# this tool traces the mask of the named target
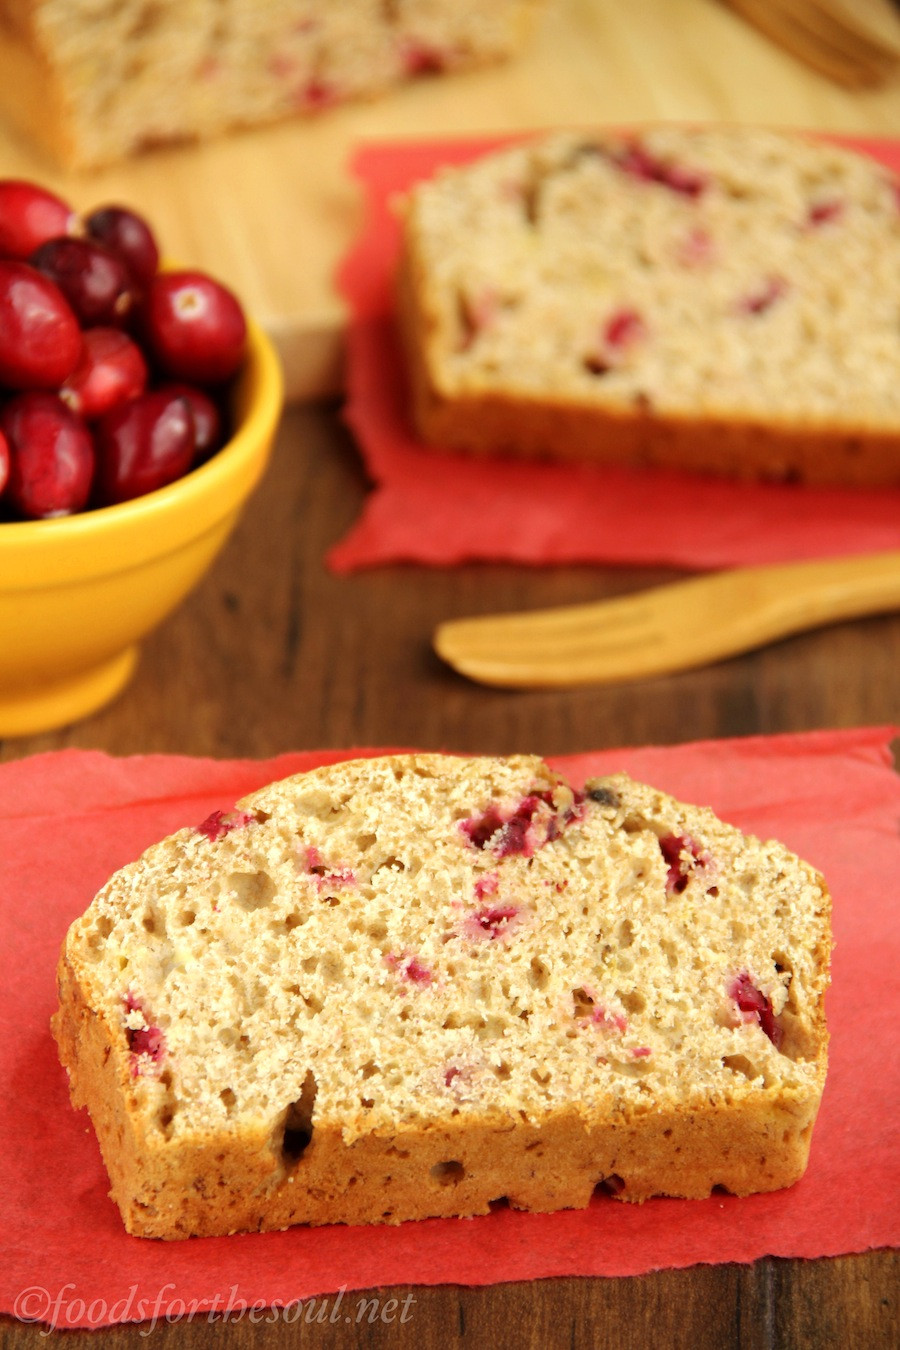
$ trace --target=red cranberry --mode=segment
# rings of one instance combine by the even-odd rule
[[[144,394],[107,413],[97,424],[97,480],[99,501],[104,505],[124,502],[160,488],[182,476],[190,466],[194,449],[194,429],[190,409],[185,400],[159,391]]]
[[[123,1000],[126,1013],[138,1011],[144,1019],[145,1025],[139,1028],[126,1027],[127,1044],[132,1056],[131,1071],[133,1077],[138,1077],[142,1073],[141,1056],[147,1056],[155,1063],[159,1063],[166,1055],[166,1046],[164,1032],[157,1026],[149,1024],[147,1013],[142,1000],[127,991]]]
[[[143,291],[147,288],[155,275],[159,264],[159,251],[152,231],[142,217],[129,209],[117,206],[108,206],[94,211],[83,221],[88,238],[102,243],[122,260],[137,286]]]
[[[233,830],[244,827],[255,822],[256,816],[250,812],[236,810],[228,811],[220,809],[214,811],[196,827],[198,832],[204,834],[210,841],[214,842],[222,838]]]
[[[304,850],[306,869],[311,872],[323,873],[325,869],[320,850],[313,846],[306,846]]]
[[[602,1004],[596,1003],[590,1015],[590,1020],[593,1025],[598,1026],[605,1030],[616,1030],[623,1033],[627,1028],[627,1019],[621,1014],[609,1012]]]
[[[670,165],[662,180],[667,187],[671,190],[691,198],[699,197],[707,188],[708,182],[703,174],[693,170],[675,165]]]
[[[330,889],[336,886],[355,885],[356,881],[355,874],[351,868],[340,865],[327,864],[323,861],[320,849],[308,845],[304,850],[306,870],[316,879],[317,886],[321,889]]]
[[[490,872],[477,879],[474,884],[474,894],[479,899],[483,899],[496,894],[499,888],[499,876],[497,872]]]
[[[716,250],[714,240],[707,230],[698,226],[691,229],[686,235],[676,249],[676,255],[679,262],[686,266],[698,266],[713,261]]]
[[[502,814],[495,804],[490,804],[483,814],[461,821],[459,828],[474,847],[484,849],[490,844],[494,855],[499,858],[517,854],[530,858],[541,843],[550,842],[559,836],[561,825],[554,814],[546,822],[545,838],[536,833],[535,817],[543,804],[553,810],[552,794],[545,791],[530,794],[524,798],[512,813]]]
[[[14,398],[4,407],[0,420],[12,453],[7,495],[14,508],[27,519],[40,519],[71,514],[81,510],[88,501],[94,469],[94,452],[91,437],[85,426],[55,394],[28,391]]]
[[[147,1055],[155,1062],[159,1062],[165,1054],[165,1041],[164,1034],[160,1028],[153,1026],[128,1031],[128,1042],[130,1050],[134,1056]],[[133,1073],[137,1076],[138,1071],[133,1066]]]
[[[460,317],[462,330],[460,344],[462,351],[471,347],[480,334],[491,328],[497,322],[500,306],[499,298],[496,291],[489,287],[484,287],[475,295],[466,294],[461,298]]]
[[[114,324],[125,320],[133,305],[134,295],[129,275],[122,261],[108,249],[94,241],[75,238],[58,238],[43,244],[32,256],[31,263],[59,286],[83,327]]]
[[[487,937],[490,941],[506,936],[512,931],[511,927],[519,915],[519,911],[515,906],[497,907],[483,908],[468,916],[465,922],[463,930],[466,936],[471,940]]]
[[[164,370],[176,379],[205,384],[225,381],[236,373],[243,360],[246,337],[246,324],[240,304],[228,289],[203,273],[194,270],[158,274],[148,292],[144,316],[149,345]]]
[[[781,276],[773,275],[766,279],[757,291],[742,297],[737,306],[739,312],[749,314],[759,314],[767,311],[780,299],[785,295],[788,289],[788,284]]]
[[[446,69],[450,61],[450,54],[435,46],[412,37],[401,45],[401,59],[404,70],[410,76],[439,73]]]
[[[295,92],[293,100],[298,107],[308,112],[318,111],[332,106],[340,100],[340,93],[336,85],[328,81],[314,77],[300,87]]]
[[[630,346],[644,338],[647,332],[646,324],[641,315],[636,310],[624,308],[614,312],[607,321],[604,330],[604,340],[609,347],[622,348]]]
[[[623,354],[647,338],[648,330],[646,322],[637,310],[623,307],[612,312],[603,325],[598,350],[587,355],[582,363],[591,374],[601,376],[606,375],[622,362]]]
[[[81,356],[75,369],[60,388],[60,396],[72,410],[86,420],[94,420],[143,392],[147,382],[147,366],[141,351],[134,341],[117,328],[98,327],[87,330],[83,335]]]
[[[822,225],[840,219],[844,212],[844,202],[835,198],[834,200],[822,201],[811,205],[808,212],[807,221],[808,226],[813,227]]]
[[[26,264],[16,261],[0,261],[0,383],[15,389],[56,389],[75,368],[81,349],[81,335],[76,318],[59,288],[40,272]]]
[[[524,799],[513,814],[504,824],[493,851],[498,858],[519,854],[529,858],[533,855],[536,843],[533,826],[534,817],[541,804],[541,798],[535,794]]]
[[[679,194],[692,198],[698,198],[708,186],[707,178],[701,173],[676,164],[668,163],[658,158],[637,142],[623,151],[617,161],[620,168],[628,175],[643,181],[658,183]]]
[[[9,477],[10,465],[10,455],[9,444],[5,435],[0,430],[0,496],[2,496]]]
[[[659,837],[659,846],[667,866],[666,894],[670,897],[685,890],[695,867],[707,867],[711,861],[709,853],[689,835],[669,835]]]
[[[215,401],[206,393],[195,386],[182,383],[164,385],[165,392],[184,398],[190,405],[194,421],[195,433],[195,448],[194,465],[204,462],[222,445],[224,439],[222,414]]]
[[[775,1018],[771,1003],[767,996],[755,986],[751,977],[747,971],[743,971],[734,977],[728,991],[740,1011],[755,1018],[763,1031],[777,1049],[782,1041],[782,1029]]]
[[[513,906],[504,908],[494,908],[479,912],[475,917],[480,928],[494,937],[500,929],[516,916],[517,911]]]
[[[491,804],[481,815],[462,820],[459,827],[461,831],[475,848],[484,849],[496,833],[506,823],[506,818],[495,805]]]
[[[423,985],[431,984],[433,977],[430,970],[419,961],[417,957],[413,956],[407,962],[404,973],[409,980],[416,984]]]
[[[68,234],[75,215],[70,206],[59,197],[38,186],[22,180],[0,179],[0,258],[10,258],[24,261],[47,240]]]
[[[431,984],[434,978],[431,971],[415,955],[401,956],[391,953],[387,953],[384,958],[386,964],[393,970],[398,970],[402,976],[414,984],[420,986],[427,986]]]

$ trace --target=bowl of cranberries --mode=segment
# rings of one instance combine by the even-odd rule
[[[106,206],[81,214],[40,186],[19,180],[0,180],[0,736],[31,734],[63,725],[96,710],[123,689],[134,668],[139,642],[185,598],[219,552],[265,467],[283,402],[281,371],[271,344],[228,287],[202,271],[162,266],[152,229],[140,215],[123,206]]]

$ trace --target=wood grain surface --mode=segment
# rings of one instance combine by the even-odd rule
[[[429,648],[435,622],[454,615],[581,601],[636,589],[673,573],[587,567],[532,570],[507,566],[474,566],[438,571],[393,566],[338,579],[324,570],[323,554],[355,517],[366,489],[356,453],[332,406],[292,409],[284,419],[272,465],[223,555],[189,601],[146,642],[135,680],[116,703],[91,719],[58,733],[0,743],[0,761],[64,746],[96,747],[120,754],[154,751],[219,756],[266,756],[289,749],[391,745],[465,751],[562,753],[637,744],[900,720],[900,615],[861,620],[784,641],[760,652],[683,675],[591,689],[511,693],[471,685],[440,664]],[[765,1259],[748,1266],[699,1267],[620,1279],[564,1279],[482,1288],[437,1287],[380,1291],[384,1298],[413,1296],[407,1321],[355,1320],[362,1293],[346,1297],[351,1322],[296,1324],[211,1321],[56,1334],[0,1319],[3,1350],[83,1350],[170,1349],[391,1346],[429,1350],[451,1346],[642,1350],[649,1348],[862,1350],[900,1345],[897,1254],[876,1252],[812,1262]]]
[[[360,223],[361,197],[346,168],[353,148],[363,141],[592,124],[625,124],[657,119],[755,122],[849,133],[896,134],[900,125],[900,82],[866,92],[851,92],[829,83],[768,41],[717,0],[551,0],[541,30],[521,58],[505,66],[415,82],[377,100],[195,146],[154,152],[115,168],[88,175],[66,175],[0,127],[0,176],[31,176],[58,189],[80,209],[119,199],[145,211],[157,226],[165,254],[182,262],[206,268],[233,286],[276,341],[284,361],[290,398],[318,397],[340,388],[343,308],[334,287],[334,269]]]

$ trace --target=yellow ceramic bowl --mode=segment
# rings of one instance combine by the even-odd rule
[[[266,464],[283,403],[282,375],[272,344],[252,321],[248,326],[248,360],[236,388],[233,437],[211,460],[176,482],[133,501],[68,517],[41,521],[0,523],[0,737],[26,735],[57,728],[92,713],[119,693],[134,671],[139,641],[177,607],[203,575],[226,540]]]

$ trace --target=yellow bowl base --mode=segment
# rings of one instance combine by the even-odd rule
[[[0,738],[32,735],[57,729],[91,714],[113,699],[130,680],[137,662],[138,647],[132,646],[100,665],[52,683],[17,691],[0,689]]]

